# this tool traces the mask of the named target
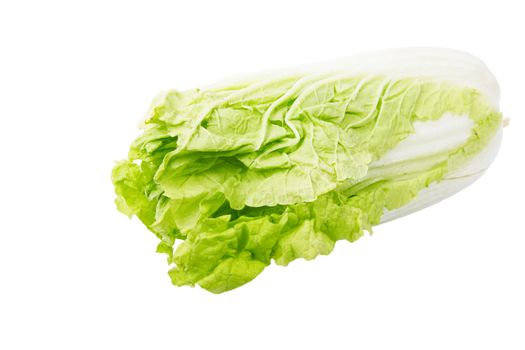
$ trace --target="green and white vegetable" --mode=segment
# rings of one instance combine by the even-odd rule
[[[172,283],[179,286],[197,284],[214,293],[228,291],[249,282],[273,261],[282,266],[298,258],[309,259],[331,252],[337,240],[355,241],[377,224],[403,216],[439,201],[466,187],[480,176],[494,159],[501,139],[501,115],[498,110],[499,90],[495,79],[482,62],[466,53],[443,49],[399,49],[361,55],[333,62],[275,71],[231,80],[207,88],[165,92],[155,100],[143,124],[143,133],[132,143],[128,159],[117,163],[112,174],[118,210],[129,216],[137,216],[159,239],[158,252],[167,253]]]

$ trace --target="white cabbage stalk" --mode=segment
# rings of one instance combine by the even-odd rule
[[[473,87],[484,94],[486,98],[497,111],[499,107],[500,91],[496,79],[481,60],[467,53],[448,49],[428,48],[415,48],[411,49],[396,49],[365,54],[338,61],[336,65],[346,66],[357,71],[364,71],[378,73],[385,73],[393,77],[406,76],[422,76],[440,79],[461,85]],[[436,121],[420,122],[415,123],[415,134],[411,135],[383,157],[372,164],[368,176],[373,176],[374,171],[384,171],[385,166],[439,153],[456,148],[469,138],[473,122],[466,116],[457,116],[445,115]],[[420,191],[417,197],[405,206],[391,211],[386,210],[380,222],[387,222],[425,208],[449,197],[467,187],[481,177],[495,159],[500,147],[502,136],[501,127],[484,150],[459,168],[453,170],[442,180]],[[431,158],[437,162],[440,158]]]
[[[499,150],[502,137],[502,130],[499,130],[485,149],[468,162],[459,168],[449,172],[439,183],[433,183],[428,187],[420,191],[416,198],[406,205],[400,208],[391,211],[385,210],[385,214],[380,218],[382,223],[410,214],[421,209],[423,209],[451,196],[472,184],[483,175],[495,158]],[[419,150],[425,150],[434,145],[427,139],[416,139],[419,135],[429,133],[444,136],[453,140],[455,135],[456,136],[462,132],[470,132],[469,126],[461,125],[461,120],[456,119],[455,122],[450,122],[448,127],[454,127],[454,130],[440,134],[443,130],[437,130],[433,128],[441,121],[434,122],[422,123],[417,130],[413,138],[411,138],[418,147],[409,149],[415,152]],[[404,149],[405,144],[401,144],[398,149]],[[445,142],[441,145],[446,149],[447,142]]]

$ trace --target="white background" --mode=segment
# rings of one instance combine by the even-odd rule
[[[523,10],[518,9],[519,1],[327,1],[143,1],[12,1],[0,3],[0,183],[0,349],[207,349],[294,349],[298,348],[353,349],[525,349],[525,249],[523,169],[525,145]],[[214,295],[197,288],[178,288],[171,285],[164,256],[155,253],[156,239],[135,219],[129,220],[114,209],[110,172],[114,161],[125,157],[130,142],[139,133],[136,125],[158,91],[170,88],[182,89],[210,83],[232,74],[336,58],[369,50],[401,46],[443,46],[467,51],[483,59],[498,78],[502,91],[501,110],[512,120],[505,132],[501,152],[490,170],[470,188],[436,206],[376,228],[375,234],[352,244],[340,242],[332,254],[310,262],[298,261],[285,268],[272,266],[249,284],[226,294]]]

